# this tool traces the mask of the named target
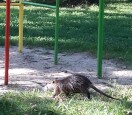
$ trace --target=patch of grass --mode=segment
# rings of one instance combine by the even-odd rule
[[[98,21],[98,13],[99,9],[98,6],[94,5],[90,7],[86,6],[83,8],[79,7],[73,8],[60,8],[60,27],[59,32],[60,30],[59,37],[59,52],[65,51],[70,52],[68,51],[73,52],[88,51],[96,55],[97,51]],[[131,14],[132,8],[132,3],[116,3],[112,4],[108,4],[105,8],[104,31],[104,40],[103,58],[111,59],[112,58],[119,60],[126,63],[128,65],[132,65],[132,54],[131,56],[132,48],[132,17],[132,12]],[[25,6],[24,15],[24,45],[26,46],[39,47],[37,46],[45,47],[53,49],[54,47],[54,43],[55,13],[53,10],[37,7]],[[17,7],[13,7],[11,11],[11,44],[13,45],[17,45],[18,33],[18,9]],[[1,8],[0,13],[0,45],[4,45],[4,33],[5,27],[4,29],[5,15],[5,9],[4,7],[0,7]]]
[[[8,93],[1,97],[0,102],[0,106],[1,106],[0,110],[0,114],[3,115],[25,115],[23,114],[32,115],[45,115],[43,114],[50,115],[59,115],[59,113],[54,109],[55,103],[54,101],[53,103],[53,100],[45,98],[43,99],[39,98],[37,94],[38,94],[33,91],[31,92],[24,92],[19,94],[15,93]]]
[[[37,91],[33,91],[17,93],[6,93],[0,97],[0,115],[45,115],[96,115],[129,115],[128,112],[132,112],[132,100],[131,96],[132,94],[132,90],[127,88],[122,90],[120,90],[116,88],[116,91],[115,88],[113,93],[113,90],[108,92],[110,95],[115,94],[117,94],[116,97],[125,98],[121,101],[117,101],[109,99],[99,95],[100,94],[95,94],[95,95],[91,100],[87,100],[85,97],[78,94],[76,95],[74,95],[68,98],[64,98],[63,96],[64,101],[60,103],[50,98],[51,93],[45,93]]]

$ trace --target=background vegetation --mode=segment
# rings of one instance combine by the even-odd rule
[[[98,22],[98,13],[99,9],[98,6],[94,5],[88,6],[84,4],[74,8],[68,8],[64,7],[60,8],[60,13],[59,44],[59,52],[64,51],[77,51],[75,52],[82,51],[86,51],[90,52],[95,55],[96,55],[97,50],[97,46]],[[112,59],[111,58],[120,60],[121,62],[125,62],[128,66],[129,68],[132,64],[132,54],[131,56],[132,48],[132,12],[132,3],[110,3],[105,5],[104,29],[104,42],[103,57],[108,59]],[[24,11],[24,44],[25,46],[46,47],[53,49],[54,45],[54,38],[55,18],[55,14],[54,10],[48,9],[47,9],[40,7],[25,6]],[[11,45],[17,45],[18,37],[18,7],[12,7],[11,14]],[[5,34],[4,33],[5,29],[4,24],[5,26],[5,8],[1,6],[0,15],[0,45],[4,45],[4,38]]]
[[[92,4],[98,4],[99,2],[99,0],[60,0],[60,6],[66,6],[68,7],[71,6],[69,7],[73,6],[71,7],[83,4],[91,5]],[[56,0],[22,0],[25,1],[33,2],[45,4],[50,4],[55,5]],[[112,3],[117,2],[115,3],[120,2],[118,3],[123,2],[131,2],[131,0],[105,0],[106,3]],[[9,0],[12,2],[19,2],[19,0]],[[5,0],[0,0],[0,2],[5,2]]]

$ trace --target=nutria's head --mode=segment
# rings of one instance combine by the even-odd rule
[[[58,83],[59,79],[57,78],[55,78],[52,82],[53,84]]]

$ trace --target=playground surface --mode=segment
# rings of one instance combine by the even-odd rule
[[[4,70],[5,72],[4,65],[4,51],[5,51],[4,47],[0,47],[0,54],[1,54],[0,58],[0,92],[15,91],[19,91],[37,89],[43,90],[44,86],[48,83],[51,83],[52,80],[57,77],[65,77],[69,75],[68,73],[64,73],[63,71],[67,70],[75,72],[81,73],[89,77],[89,79],[99,87],[102,89],[106,89],[112,86],[109,84],[115,85],[113,84],[124,86],[132,87],[132,70],[127,70],[125,66],[111,61],[112,60],[103,60],[103,75],[102,79],[98,79],[96,73],[97,75],[97,59],[86,52],[80,53],[59,53],[58,56],[58,65],[54,65],[54,52],[55,51],[46,49],[38,48],[33,48],[31,49],[26,47],[23,49],[23,53],[19,53],[17,47],[11,45],[10,50],[10,55],[9,76],[9,84],[10,85],[6,86],[1,85],[2,84],[4,83]]]

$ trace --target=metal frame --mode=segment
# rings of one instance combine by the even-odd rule
[[[99,0],[99,13],[98,28],[98,50],[97,54],[98,58],[96,59],[98,59],[97,72],[98,78],[101,78],[102,76],[102,58],[103,44],[103,36],[104,22],[104,0]]]
[[[59,6],[60,0],[56,0],[56,6],[48,5],[44,4],[40,4],[31,2],[25,2],[21,0],[20,1],[19,3],[10,3],[10,0],[6,0],[6,3],[0,3],[0,6],[6,6],[6,22],[5,37],[5,83],[3,84],[8,85],[8,78],[9,62],[9,47],[10,43],[9,45],[10,35],[10,6],[19,6],[19,41],[18,45],[19,43],[18,51],[21,52],[22,52],[23,48],[23,21],[24,7],[25,3],[27,5],[29,5],[44,7],[53,9],[57,9],[55,11],[56,15],[55,22],[55,39],[54,54],[55,52],[54,57],[54,63],[57,64],[58,64],[58,45],[59,29]]]
[[[45,4],[41,4],[29,2],[22,2],[22,0],[18,3],[10,3],[10,0],[6,0],[6,3],[0,3],[0,6],[6,6],[6,19],[5,36],[5,80],[4,84],[7,85],[8,85],[8,78],[9,62],[9,49],[10,43],[9,45],[10,37],[10,6],[19,6],[19,48],[19,52],[22,52],[23,46],[23,12],[24,12],[23,10],[24,4],[38,6],[45,7],[49,8],[56,9],[55,27],[55,44],[54,48],[55,50],[54,63],[57,64],[58,62],[58,41],[59,33],[58,35],[59,31],[59,6],[60,0],[56,0],[56,6],[47,5]],[[104,0],[100,0],[99,3],[99,13],[98,30],[98,53],[97,51],[98,61],[97,72],[98,78],[101,78],[102,76],[102,58],[103,42],[103,25],[104,21],[103,23],[104,17]]]

